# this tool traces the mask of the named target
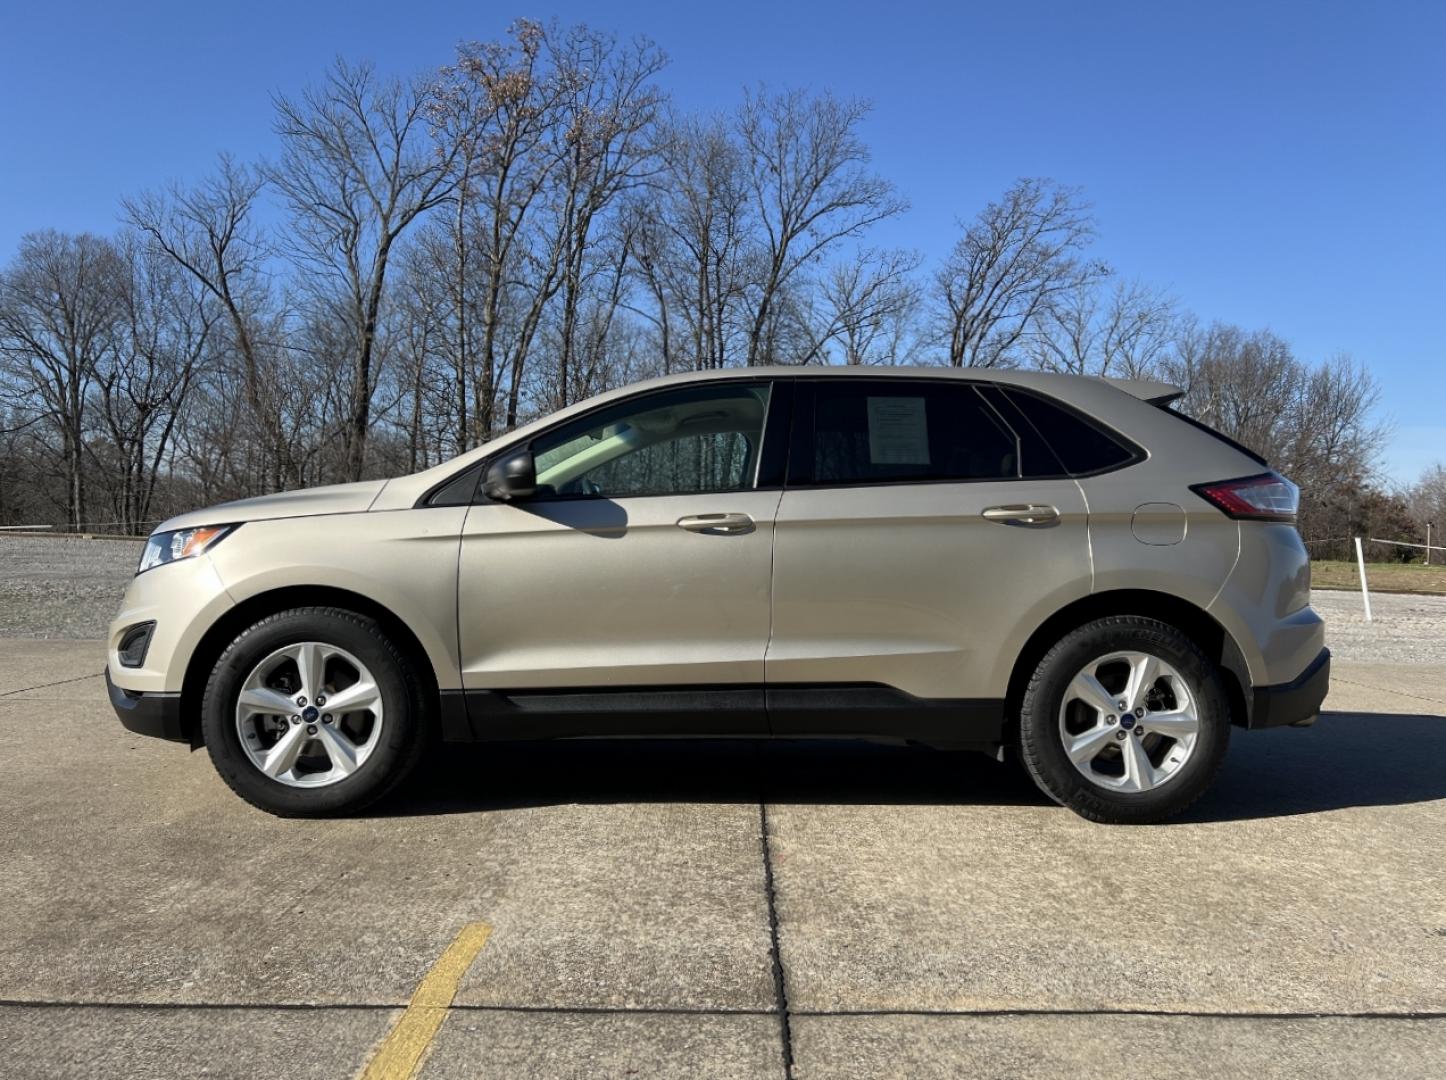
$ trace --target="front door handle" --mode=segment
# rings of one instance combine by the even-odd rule
[[[710,513],[682,517],[676,521],[677,526],[688,531],[707,534],[733,535],[751,532],[755,524],[753,519],[746,513]]]
[[[991,506],[982,511],[982,516],[987,520],[998,523],[1013,525],[1038,527],[1056,524],[1060,517],[1058,509],[1052,505],[1032,504]]]

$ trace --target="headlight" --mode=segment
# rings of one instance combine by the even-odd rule
[[[199,555],[208,550],[236,528],[236,524],[198,527],[167,532],[159,532],[149,536],[136,573],[141,573],[158,566]]]

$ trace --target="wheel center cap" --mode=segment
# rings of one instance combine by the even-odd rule
[[[1121,727],[1126,730],[1130,730],[1135,726],[1136,718],[1131,714],[1127,713],[1121,716],[1120,723]]]
[[[313,706],[307,706],[302,712],[302,719],[308,723],[312,723],[316,721],[320,714],[318,709]]]

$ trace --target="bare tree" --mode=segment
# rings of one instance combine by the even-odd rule
[[[856,130],[871,106],[860,100],[841,100],[828,93],[812,97],[798,90],[772,94],[762,90],[748,93],[738,115],[738,127],[747,156],[747,178],[754,209],[764,237],[763,272],[760,277],[748,343],[747,364],[787,361],[770,349],[764,335],[780,292],[791,285],[795,276],[843,239],[861,236],[869,226],[903,211],[907,204],[895,194],[892,184],[868,170],[869,152]]]
[[[661,374],[672,373],[675,362],[675,343],[673,298],[671,293],[673,269],[670,265],[674,250],[660,216],[644,198],[630,200],[619,213],[619,228],[631,238],[627,250],[633,261],[633,270],[647,295],[641,305],[632,303],[625,297],[622,302],[629,312],[651,324],[656,332]]]
[[[665,172],[654,208],[656,224],[647,229],[636,248],[651,292],[666,299],[686,343],[678,345],[687,365],[696,369],[717,368],[746,359],[749,322],[742,308],[758,268],[753,250],[755,239],[745,155],[728,124],[720,118],[672,118],[668,127]]]
[[[625,343],[628,350],[635,351],[636,335],[628,334],[622,320],[632,279],[633,245],[638,242],[638,218],[620,215],[608,218],[607,225],[590,243],[585,281],[574,306],[564,305],[556,321],[557,354],[569,357],[553,376],[554,382],[566,377],[566,390],[554,390],[546,404],[555,408],[620,385],[630,376],[641,377],[632,358],[621,355]],[[661,371],[655,356],[644,374],[653,376]]]
[[[1431,544],[1446,544],[1446,466],[1439,462],[1423,471],[1419,480],[1405,494],[1413,519],[1424,534],[1427,523],[1431,525]],[[1433,552],[1430,561],[1439,565],[1446,562],[1441,554]]]
[[[1287,342],[1267,331],[1248,332],[1233,326],[1216,324],[1209,327],[1189,326],[1179,336],[1174,354],[1162,365],[1161,374],[1187,391],[1176,407],[1262,454],[1302,488],[1301,529],[1307,535],[1331,535],[1324,521],[1360,521],[1361,508],[1372,502],[1370,482],[1385,430],[1372,416],[1379,390],[1367,370],[1342,356],[1314,368],[1296,357]]]
[[[1366,368],[1342,353],[1310,369],[1300,381],[1300,396],[1295,409],[1289,449],[1289,460],[1302,476],[1317,484],[1326,484],[1343,466],[1368,476],[1388,432],[1384,424],[1371,420],[1379,400],[1379,387]]]
[[[278,490],[299,483],[300,477],[282,418],[283,404],[273,392],[272,354],[275,350],[271,337],[281,337],[266,265],[271,251],[253,219],[264,181],[260,173],[223,155],[216,173],[192,188],[176,187],[123,200],[124,217],[217,300],[226,318],[229,352],[241,361],[240,390],[248,407],[250,423],[265,449],[265,464],[256,474],[264,490]]]
[[[134,523],[165,510],[274,489],[426,467],[535,416],[632,379],[662,372],[767,363],[895,364],[937,359],[958,366],[1030,365],[1064,372],[1169,378],[1189,390],[1179,406],[1264,452],[1305,487],[1305,524],[1397,520],[1372,471],[1383,429],[1372,420],[1376,389],[1366,370],[1346,359],[1307,365],[1277,336],[1182,318],[1170,297],[1142,283],[1115,280],[1089,252],[1095,222],[1078,191],[1025,178],[962,225],[950,255],[921,281],[917,255],[866,248],[868,228],[904,208],[893,187],[874,172],[860,132],[868,106],[822,93],[756,91],[719,116],[666,113],[657,46],[572,27],[521,20],[499,41],[460,46],[454,64],[424,82],[397,82],[339,60],[314,90],[275,102],[281,156],[262,170],[229,161],[195,187],[172,187],[124,203],[137,235],[111,240],[37,233],[0,272],[0,516],[43,511],[76,523],[109,497],[117,518]],[[261,202],[274,191],[291,217],[283,232],[259,226]]]
[[[477,238],[472,219],[482,163],[488,152],[489,131],[498,111],[493,89],[475,80],[459,77],[456,68],[446,67],[435,84],[433,102],[429,112],[434,136],[441,144],[453,146],[452,165],[455,179],[445,225],[423,237],[411,261],[412,279],[408,284],[410,309],[425,315],[424,343],[430,343],[433,334],[450,336],[451,386],[447,407],[451,417],[454,450],[461,454],[474,444],[471,399],[474,361],[474,286]],[[426,290],[416,272],[423,262],[430,263],[435,280],[445,285],[450,311],[438,320],[439,309],[429,299],[417,306]],[[413,373],[419,381],[424,364],[413,343]],[[413,458],[417,451],[418,416],[411,435]],[[413,385],[414,407],[420,407],[421,386]]]
[[[819,286],[825,317],[815,354],[820,354],[829,342],[837,342],[845,365],[904,363],[912,358],[907,328],[918,307],[918,291],[911,277],[921,261],[916,253],[899,251],[865,252],[852,260],[835,265]]]
[[[573,401],[573,372],[581,308],[593,274],[609,278],[604,288],[611,299],[609,313],[616,311],[631,232],[614,230],[602,247],[621,252],[624,258],[589,259],[598,222],[621,195],[635,188],[660,167],[654,152],[656,122],[663,97],[653,81],[667,61],[658,47],[644,38],[621,44],[612,37],[580,26],[565,30],[554,28],[546,34],[552,63],[561,91],[559,120],[552,129],[557,161],[556,225],[562,258],[559,296],[562,321],[552,404],[559,408]]]
[[[549,136],[561,113],[563,88],[547,63],[545,30],[537,23],[521,19],[512,26],[510,43],[470,43],[460,47],[455,65],[444,69],[437,93],[438,124],[472,155],[466,174],[476,187],[469,189],[469,204],[474,208],[478,255],[470,264],[478,276],[474,302],[482,322],[477,351],[480,368],[471,384],[477,439],[489,439],[498,422],[499,391],[507,377],[505,424],[516,424],[526,358],[546,307],[558,289],[561,252],[555,229],[546,239],[536,221],[561,161]]]
[[[947,342],[949,363],[956,367],[1003,367],[1017,361],[1017,348],[1051,304],[1109,273],[1104,264],[1081,257],[1094,235],[1093,217],[1077,191],[1040,179],[1020,179],[996,202],[990,203],[965,229],[935,279],[935,293],[941,308],[943,337]]]
[[[0,275],[0,348],[6,397],[37,413],[60,440],[67,521],[73,529],[82,527],[86,514],[85,439],[90,390],[105,355],[114,347],[124,308],[125,269],[113,243],[90,234],[70,235],[46,231],[23,236],[14,266]]]
[[[1155,372],[1172,347],[1179,322],[1174,301],[1162,292],[1138,282],[1118,282],[1105,293],[1097,280],[1084,280],[1055,298],[1038,314],[1033,332],[1028,335],[1027,354],[1037,368],[1069,373],[1132,378],[1147,378]]]
[[[127,273],[121,284],[122,317],[112,346],[95,372],[98,412],[110,444],[104,465],[115,522],[126,531],[140,531],[147,522],[162,464],[172,448],[172,438],[202,362],[211,356],[216,323],[223,317],[219,303],[157,246],[132,235],[122,238],[119,248]]]
[[[1235,326],[1215,324],[1208,327],[1190,326],[1181,333],[1176,353],[1164,367],[1166,378],[1186,391],[1179,408],[1268,457],[1279,458],[1287,440],[1284,425],[1294,414],[1305,372],[1286,341],[1267,331],[1249,332]]]
[[[403,252],[400,278],[394,297],[395,330],[392,334],[398,356],[398,367],[394,374],[404,417],[400,422],[407,444],[407,470],[414,473],[447,455],[467,449],[466,440],[470,439],[468,380],[471,353],[465,363],[458,355],[469,312],[458,312],[459,287],[450,272],[459,268],[452,260],[456,253],[449,221],[444,228],[428,228]]]
[[[311,273],[332,281],[343,298],[351,337],[349,392],[345,415],[345,475],[360,480],[366,467],[366,447],[375,377],[374,360],[389,262],[395,242],[418,217],[447,199],[457,182],[452,167],[457,145],[438,150],[428,137],[427,118],[435,89],[427,82],[379,79],[370,65],[352,65],[339,59],[319,87],[306,91],[300,99],[276,98],[277,131],[283,142],[282,156],[267,174],[292,210],[296,251]]]

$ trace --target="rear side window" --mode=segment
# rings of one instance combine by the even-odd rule
[[[1104,471],[1124,465],[1135,457],[1135,451],[1121,443],[1104,430],[1078,414],[1051,400],[1014,388],[1007,388],[1002,391],[1055,453],[1066,470],[1073,475],[1085,475]]]
[[[811,447],[806,453],[813,483],[831,485],[1017,478],[1019,453],[1015,436],[969,384],[848,380],[815,382]]]

